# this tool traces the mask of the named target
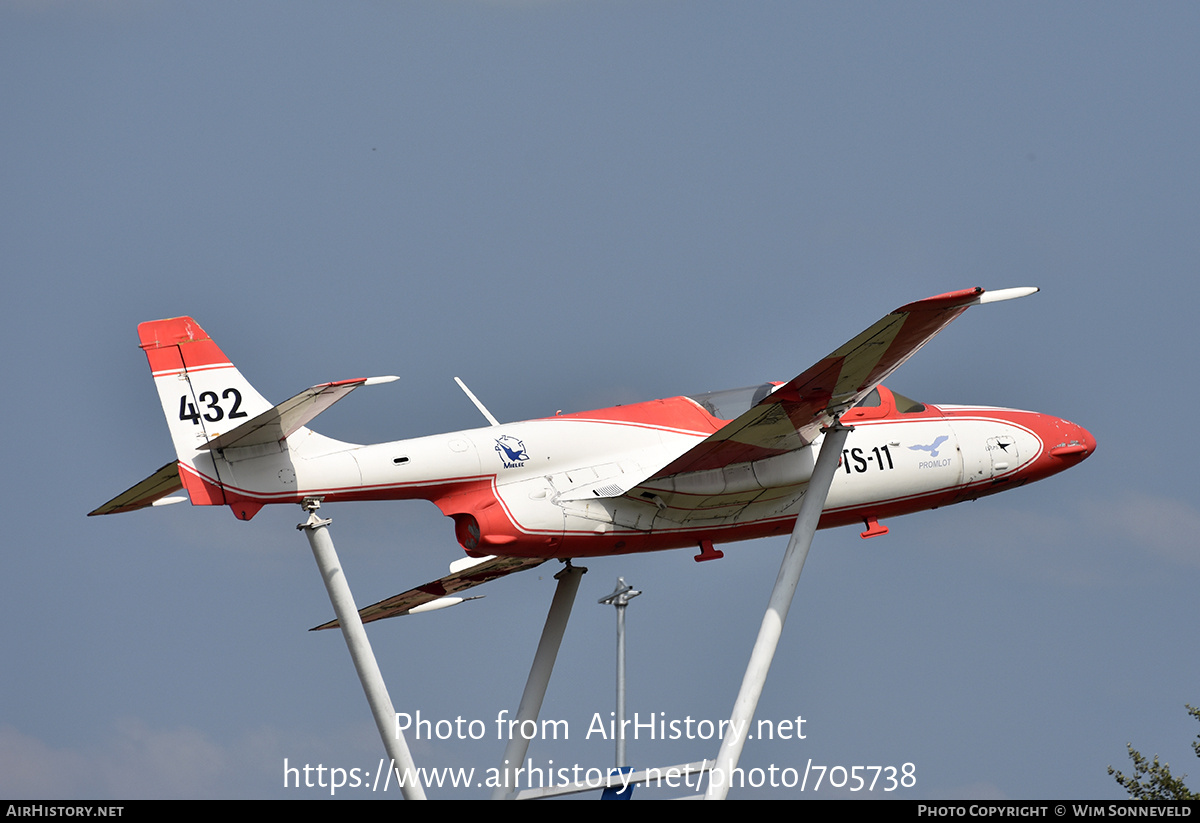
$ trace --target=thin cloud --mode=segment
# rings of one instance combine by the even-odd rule
[[[1143,547],[1165,560],[1192,568],[1200,568],[1200,547],[1196,537],[1200,532],[1200,512],[1190,504],[1175,499],[1154,497],[1137,493],[1104,504],[1089,504],[1083,508],[1088,521],[1105,533],[1118,535],[1135,544]]]
[[[251,794],[270,784],[262,771],[277,772],[279,746],[272,734],[265,731],[245,736],[230,747],[223,747],[202,732],[190,727],[152,728],[137,718],[118,719],[113,735],[102,745],[73,748],[55,748],[10,726],[0,728],[0,791],[6,795],[53,798],[104,797],[159,798],[229,796],[231,787],[242,783]]]

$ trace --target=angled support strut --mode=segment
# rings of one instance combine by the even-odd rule
[[[297,529],[305,532],[311,547],[386,751],[391,761],[390,767],[399,782],[404,799],[426,799],[423,788],[417,780],[415,766],[402,731],[398,728],[394,708],[347,582],[327,527],[332,521],[316,516],[321,500],[307,497],[301,505],[310,514],[307,521],[297,525]]]
[[[536,723],[581,579],[587,568],[573,566],[569,563],[554,576],[558,582],[515,718],[509,724],[507,732],[509,736],[499,773],[503,775],[503,784],[494,787],[492,800],[502,800],[517,796],[516,775],[528,750],[530,739],[523,732],[526,722]]]
[[[725,800],[744,744],[816,529],[834,476],[845,440],[852,427],[842,425],[839,418],[826,430],[814,470],[801,504],[796,523],[785,553],[733,710],[728,731],[722,742],[705,795],[706,800]]]

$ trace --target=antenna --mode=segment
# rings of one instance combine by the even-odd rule
[[[476,407],[484,416],[492,426],[500,426],[499,422],[478,399],[459,377],[455,376],[454,380]]]

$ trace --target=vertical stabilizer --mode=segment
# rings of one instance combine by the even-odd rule
[[[138,327],[140,346],[146,353],[179,462],[180,476],[194,504],[226,504],[234,501],[226,500],[219,470],[221,462],[200,446],[272,407],[246,380],[215,343],[190,316],[141,323]]]

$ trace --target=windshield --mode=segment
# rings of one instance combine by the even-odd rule
[[[909,398],[894,391],[892,391],[895,406],[898,412],[902,414],[909,414],[922,412],[926,410],[925,405]]]

